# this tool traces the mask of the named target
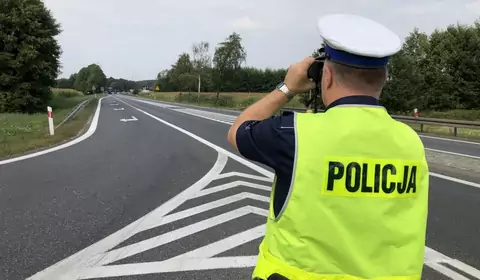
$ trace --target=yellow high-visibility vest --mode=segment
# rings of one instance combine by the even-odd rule
[[[408,126],[392,119],[384,108],[379,106],[339,105],[322,114],[296,113],[295,118],[296,151],[292,183],[286,202],[278,217],[274,216],[273,207],[274,185],[273,188],[265,237],[260,246],[260,252],[252,278],[266,279],[273,273],[281,274],[291,280],[357,280],[364,279],[387,280],[420,280],[423,266],[428,205],[429,172],[423,145],[418,135]]]

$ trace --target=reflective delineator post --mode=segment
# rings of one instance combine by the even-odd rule
[[[49,131],[52,136],[54,135],[54,131],[53,118],[52,108],[49,106],[47,107],[48,115]]]
[[[414,110],[414,117],[418,117],[418,111],[416,107]]]

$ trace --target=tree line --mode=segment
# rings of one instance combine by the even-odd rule
[[[73,89],[85,93],[85,94],[100,93],[103,86],[104,91],[115,91],[124,92],[132,90],[148,89],[151,90],[155,87],[155,80],[132,81],[121,78],[117,79],[112,77],[107,78],[100,66],[96,64],[92,64],[80,69],[78,73],[74,73],[68,78],[63,78],[56,80],[56,87]],[[95,91],[93,91],[93,86],[95,86]]]
[[[200,83],[200,92],[265,92],[269,91],[277,85],[284,77],[286,73],[286,69],[260,69],[242,66],[246,60],[247,54],[245,49],[241,43],[241,37],[238,33],[234,32],[226,38],[224,42],[219,43],[215,50],[213,57],[210,54],[210,44],[204,41],[192,45],[192,53],[181,53],[178,57],[177,61],[172,65],[170,69],[161,71],[157,76],[157,84],[162,92],[177,91],[198,91]]]
[[[451,25],[442,30],[438,29],[429,34],[423,33],[415,28],[406,38],[400,52],[392,57],[388,66],[388,79],[381,98],[381,103],[393,112],[406,112],[411,111],[415,108],[426,111],[436,110],[465,109],[480,109],[480,60],[480,22],[476,21],[473,25]],[[191,54],[187,53],[180,54],[176,62],[169,69],[161,71],[157,77],[157,85],[164,91],[197,92],[200,78],[200,92],[269,92],[285,77],[286,69],[260,69],[242,66],[248,56],[241,42],[241,36],[234,32],[216,47],[213,53],[213,59],[209,53],[209,42],[203,42],[193,45]],[[306,103],[308,94],[304,94],[301,99]],[[314,51],[312,55],[315,56],[318,52]]]

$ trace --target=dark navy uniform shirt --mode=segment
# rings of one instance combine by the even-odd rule
[[[294,112],[285,112],[280,116],[276,116],[260,121],[246,121],[239,127],[236,138],[238,149],[241,155],[248,159],[264,164],[274,169],[277,179],[274,201],[274,214],[278,215],[286,199],[289,189],[293,172],[294,161],[295,157],[295,143]],[[379,101],[375,98],[370,96],[347,96],[339,99],[329,105],[325,111],[335,106],[349,104],[374,105],[379,105]]]

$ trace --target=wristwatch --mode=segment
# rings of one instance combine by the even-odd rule
[[[293,97],[293,96],[290,92],[288,88],[284,82],[282,82],[276,86],[276,89],[282,92],[283,93],[284,93],[288,100],[289,102]]]

